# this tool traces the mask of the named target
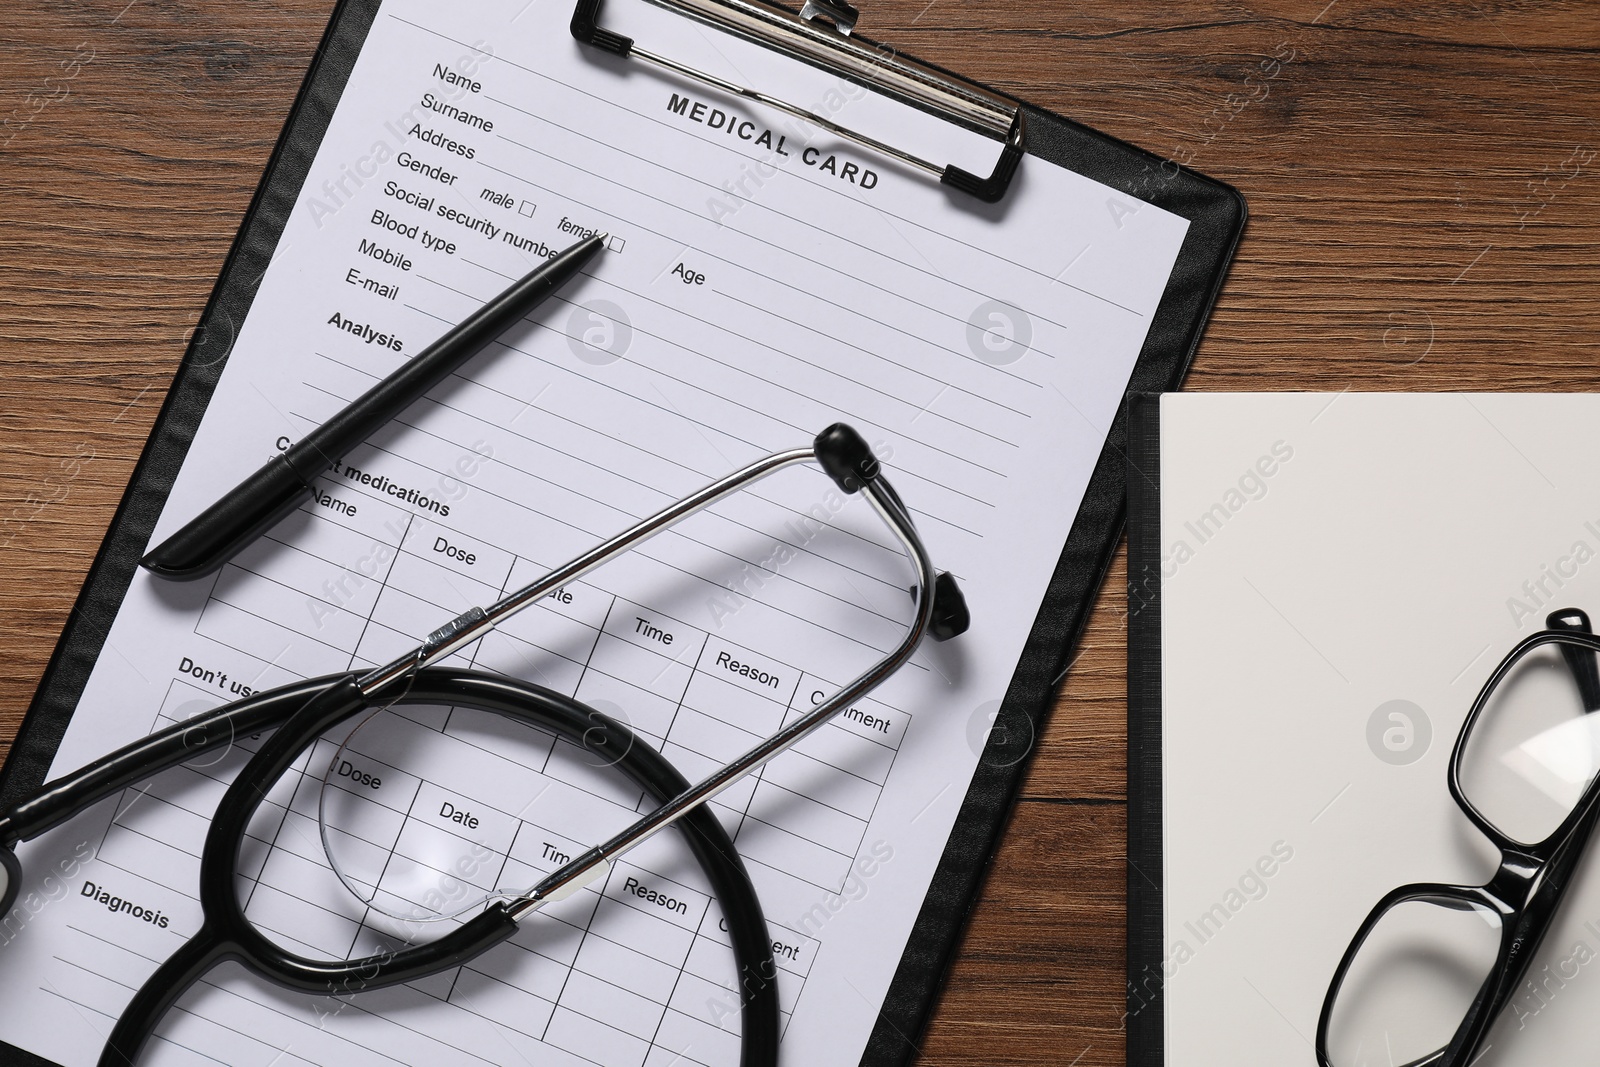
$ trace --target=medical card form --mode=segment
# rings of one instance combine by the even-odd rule
[[[1002,205],[983,205],[778,113],[587,51],[565,31],[570,11],[548,0],[444,4],[391,0],[378,13],[249,313],[244,319],[152,544],[552,252],[599,231],[609,247],[572,286],[323,477],[314,498],[214,576],[191,584],[135,576],[55,760],[56,774],[196,711],[292,680],[383,663],[468,607],[488,603],[735,467],[847,421],[872,442],[940,567],[959,577],[973,614],[970,633],[922,651],[887,685],[713,804],[751,870],[772,927],[788,1063],[858,1062],[1058,558],[1189,224],[1182,218],[1030,155]],[[910,618],[909,571],[868,508],[811,469],[792,469],[713,509],[531,609],[453,661],[538,682],[622,718],[694,780],[874,662]],[[145,1053],[149,1064],[527,1063],[619,1067],[736,1064],[740,997],[716,902],[671,832],[471,965],[404,987],[334,999],[289,994],[229,966],[183,997]],[[91,1064],[132,991],[195,929],[197,858],[216,797],[256,742],[244,737],[228,756],[178,768],[22,848],[40,906],[7,928],[0,954],[0,1039],[63,1064]],[[564,741],[443,708],[406,711],[403,725],[441,754],[433,777],[353,764],[339,788],[380,788],[399,798],[387,849],[402,860],[414,835],[463,828],[491,855],[479,888],[522,887],[636,817],[645,798]],[[322,744],[277,786],[254,828],[239,886],[251,918],[297,952],[342,958],[393,943],[394,932],[337,884],[320,847],[316,804],[334,744]],[[671,54],[988,173],[996,144],[659,9],[614,0],[606,21]]]

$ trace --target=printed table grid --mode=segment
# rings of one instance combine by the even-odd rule
[[[430,996],[600,1064],[700,1063],[736,1048],[739,994],[718,977],[717,958],[729,952],[714,900],[646,870],[619,861],[580,906],[512,940],[518,951],[494,955],[417,985]],[[340,485],[363,513],[360,526],[308,504],[298,547],[266,540],[220,572],[194,627],[197,634],[244,653],[225,639],[242,625],[254,632],[247,644],[283,650],[263,668],[303,676],[360,668],[413,646],[421,632],[534,576],[537,564]],[[583,700],[629,724],[694,779],[802,713],[831,683],[583,581],[551,596],[475,647],[446,661],[524,676]],[[909,716],[865,701],[850,719],[840,718],[712,803],[748,860],[835,895],[842,890],[898,751]],[[269,794],[247,839],[240,884],[249,916],[274,936],[310,955],[336,943],[350,956],[392,944],[384,918],[363,909],[335,883],[332,897],[305,891],[318,867],[327,875],[316,811],[323,775],[336,749],[324,739]],[[346,783],[341,791],[392,816],[392,835],[350,837],[355,847],[444,876],[409,841],[422,834],[484,847],[494,875],[476,888],[523,888],[586,846],[578,828],[541,825],[461,792],[457,797],[485,826],[514,824],[507,840],[494,843],[437,823],[443,788],[352,749],[364,774],[386,777],[403,791],[380,802]],[[242,738],[224,758],[175,771],[174,781],[126,793],[100,847],[105,860],[191,897],[199,857],[163,848],[159,872],[143,861],[153,840],[142,823],[202,821],[259,739]],[[589,752],[531,728],[509,724],[523,765],[548,784],[612,807],[643,811],[649,799],[611,772],[584,764]],[[772,922],[785,1027],[816,952],[815,940]],[[406,728],[437,731],[440,741],[504,758],[481,739],[482,724],[455,709],[406,708]],[[235,696],[198,676],[173,683],[154,729]],[[473,565],[492,564],[490,575],[469,573],[434,547],[457,539],[476,548]],[[118,846],[118,835],[138,837],[138,848]],[[524,952],[539,956],[536,967],[518,966]]]
[[[584,581],[555,593],[451,661],[528,678],[619,718],[664,752],[693,781],[809,708],[812,694],[831,692],[833,685]],[[285,647],[281,666],[307,660],[302,675],[375,664],[402,652],[446,619],[494,598],[539,574],[538,564],[370,496],[333,487],[359,501],[360,525],[337,511],[306,505],[318,546],[342,541],[354,567],[302,551],[296,557],[295,584],[253,576],[249,551],[222,571],[195,626],[206,637],[236,624],[234,617],[218,624],[215,612],[241,613],[276,633],[263,647]],[[910,716],[865,700],[788,753],[718,797],[713,805],[747,858],[832,893],[840,892],[864,836]],[[326,641],[328,595],[346,597],[338,617],[365,608],[355,646],[346,650]],[[437,552],[438,545],[468,546],[492,574],[463,574],[466,566]],[[540,770],[570,765],[578,749],[560,743]],[[729,662],[749,668],[750,676],[714,669]],[[370,558],[383,566],[360,566]]]
[[[719,931],[720,916],[711,898],[621,861],[601,887],[585,891],[588,902],[559,915],[541,915],[532,935],[519,935],[498,951],[452,972],[411,984],[424,994],[600,1065],[723,1062],[720,1056],[695,1057],[693,1050],[710,1045],[736,1049],[736,1030],[721,1029],[706,1022],[707,1006],[716,1000],[728,1025],[737,1025],[737,992],[721,984],[712,961],[729,950]],[[266,825],[276,828],[276,850],[259,834],[251,834],[240,889],[254,888],[246,913],[266,932],[292,950],[323,956],[335,926],[350,933],[347,954],[380,951],[382,932],[353,916],[351,898],[306,899],[304,865],[326,862],[292,823],[315,820],[300,809],[315,795],[318,776],[302,773],[291,804],[282,804],[282,783],[263,806]],[[120,797],[96,853],[106,865],[193,899],[200,856],[167,844],[155,857],[148,853],[176,822],[203,822],[230,780],[260,741],[242,737],[226,754],[178,767],[143,789],[129,789]],[[667,924],[619,887],[645,879],[694,900],[693,921]],[[218,703],[218,698],[179,679],[173,682],[151,729],[160,729]],[[784,978],[782,1019],[786,1027],[808,969],[792,962],[803,936],[774,922]],[[313,769],[333,748],[325,741],[308,762]],[[537,955],[537,967],[517,967],[519,956]],[[105,940],[93,931],[78,931],[89,940]]]

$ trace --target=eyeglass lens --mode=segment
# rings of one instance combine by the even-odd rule
[[[1574,670],[1593,662],[1594,652],[1576,643],[1554,642],[1532,648],[1517,659],[1490,694],[1463,747],[1458,774],[1464,796],[1490,824],[1515,842],[1531,846],[1547,839],[1575,808],[1600,768],[1600,716],[1588,714]]]
[[[1495,965],[1502,936],[1499,915],[1485,906],[1461,901],[1409,900],[1398,903],[1383,914],[1359,948],[1331,1009],[1326,1045],[1333,1067],[1405,1067],[1447,1046]]]

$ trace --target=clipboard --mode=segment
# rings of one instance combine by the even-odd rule
[[[933,175],[955,195],[1001,205],[1023,154],[1034,155],[1185,218],[1190,225],[1127,387],[1130,392],[1171,390],[1182,382],[1245,225],[1246,205],[1236,190],[1068,119],[1017,101],[854,34],[856,11],[847,4],[811,0],[801,13],[744,0],[650,0],[679,13],[773,48],[996,140],[999,149],[992,173],[983,176],[908,154],[830,124],[831,131]],[[376,0],[341,0],[332,17],[159,415],[14,743],[0,783],[0,799],[15,798],[43,781],[229,356],[233,324],[245,320],[380,5]],[[1024,775],[1033,738],[1040,732],[1116,545],[1124,517],[1123,477],[1128,423],[1123,413],[1111,428],[1005,698],[862,1059],[863,1067],[909,1063],[941,986]],[[573,15],[572,34],[588,46],[695,75],[605,29],[600,0],[581,0]],[[723,84],[716,87],[748,97],[760,88]],[[796,113],[788,104],[758,95],[757,99]]]

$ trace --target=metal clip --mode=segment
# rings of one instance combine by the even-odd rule
[[[477,631],[487,619],[486,612],[482,607],[473,607],[428,635],[421,648],[423,665],[438,661],[479,636]]]
[[[633,39],[598,25],[604,0],[577,0],[571,24],[572,36],[588,46],[642,61],[729,94],[769,106],[935,177],[942,183],[990,204],[1004,198],[1026,147],[1026,121],[1021,102],[899,54],[893,48],[852,35],[859,11],[846,0],[807,0],[801,14],[758,0],[648,0],[655,5],[818,68],[1002,143],[992,174],[985,177],[908,152],[752,86],[739,84],[638,46]]]
[[[821,20],[831,23],[839,33],[848,36],[852,33],[859,18],[859,9],[844,0],[806,0],[800,12],[801,19],[813,22]]]

